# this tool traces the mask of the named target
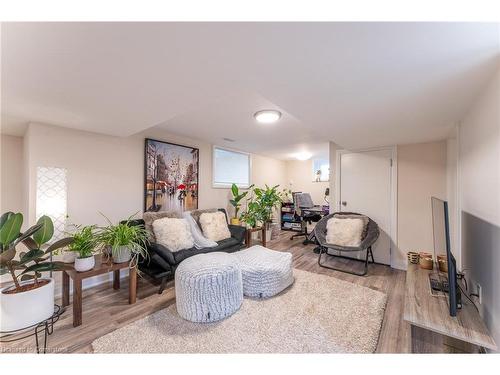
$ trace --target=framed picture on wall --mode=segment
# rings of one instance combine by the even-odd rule
[[[145,169],[144,192],[144,210],[146,211],[187,210],[198,209],[199,159],[199,149],[195,148],[161,141],[150,139],[145,139]]]

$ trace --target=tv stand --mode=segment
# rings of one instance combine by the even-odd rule
[[[473,305],[466,298],[462,298],[462,308],[457,311],[457,317],[449,316],[448,296],[434,296],[431,292],[428,277],[432,274],[439,278],[439,271],[422,269],[414,264],[409,264],[406,276],[406,287],[404,313],[404,320],[411,325],[411,352],[416,353],[477,352],[482,348],[497,350],[496,344],[485,325],[480,315]]]

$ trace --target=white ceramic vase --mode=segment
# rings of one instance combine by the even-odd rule
[[[3,292],[14,288],[14,284],[7,287],[0,289],[0,332],[11,331],[22,329],[43,321],[53,315],[54,311],[54,280],[51,278],[43,278],[38,281],[48,280],[50,282],[38,288],[18,293],[6,294]],[[19,283],[22,285],[31,284],[34,280],[30,280]]]
[[[117,249],[112,252],[113,262],[116,263],[120,263],[129,262],[131,259],[131,252],[129,247],[127,246],[119,246]]]
[[[62,261],[65,263],[74,263],[76,258],[76,252],[70,251],[64,251],[62,257]]]
[[[94,256],[89,256],[91,257],[81,258],[76,257],[74,267],[77,272],[83,272],[91,270],[95,265],[95,260]]]

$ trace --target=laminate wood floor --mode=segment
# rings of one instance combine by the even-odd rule
[[[97,338],[166,307],[175,302],[173,282],[169,283],[162,295],[157,294],[158,288],[144,279],[138,279],[137,304],[128,305],[128,283],[123,279],[120,291],[113,290],[111,283],[106,283],[83,291],[83,324],[76,328],[72,326],[72,305],[68,307],[55,326],[53,334],[48,339],[48,352],[69,353],[77,352],[79,353],[92,352],[91,343]],[[405,272],[374,264],[370,266],[368,276],[361,277],[321,268],[317,263],[318,255],[313,253],[314,245],[302,245],[303,238],[289,240],[292,233],[282,231],[277,239],[268,242],[267,246],[272,249],[292,252],[294,267],[303,270],[328,275],[386,293],[388,300],[377,350],[381,353],[406,353],[410,351],[410,327],[403,319],[404,292],[405,286]],[[34,337],[14,343],[1,343],[0,352],[34,352]],[[358,262],[343,259],[335,261],[337,267],[341,261],[345,266],[354,267],[362,266]],[[353,324],[363,324],[363,322],[353,322]]]

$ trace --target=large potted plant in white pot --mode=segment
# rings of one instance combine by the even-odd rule
[[[74,267],[77,272],[84,272],[93,269],[95,265],[95,261],[94,254],[96,251],[98,244],[97,236],[95,232],[97,226],[91,225],[93,226],[76,226],[77,230],[73,234],[73,242],[68,247],[69,250],[75,252],[76,256],[74,264]]]
[[[147,257],[148,254],[146,248],[148,237],[147,233],[143,226],[139,225],[132,225],[133,215],[126,220],[114,225],[107,217],[103,215],[107,221],[109,225],[100,229],[98,237],[98,241],[105,253],[112,255],[113,263],[119,263],[130,262],[132,267],[136,265],[140,257]]]
[[[22,329],[49,318],[54,313],[54,279],[42,276],[42,272],[62,270],[67,267],[64,263],[51,261],[51,253],[56,250],[69,245],[74,240],[70,237],[56,241],[48,246],[48,242],[52,239],[54,231],[52,220],[47,216],[42,216],[36,224],[23,233],[21,231],[24,216],[20,213],[7,212],[0,217],[0,275],[9,273],[14,283],[0,289],[0,331],[10,331]],[[21,244],[25,245],[28,251],[19,253],[17,258],[17,247]]]

